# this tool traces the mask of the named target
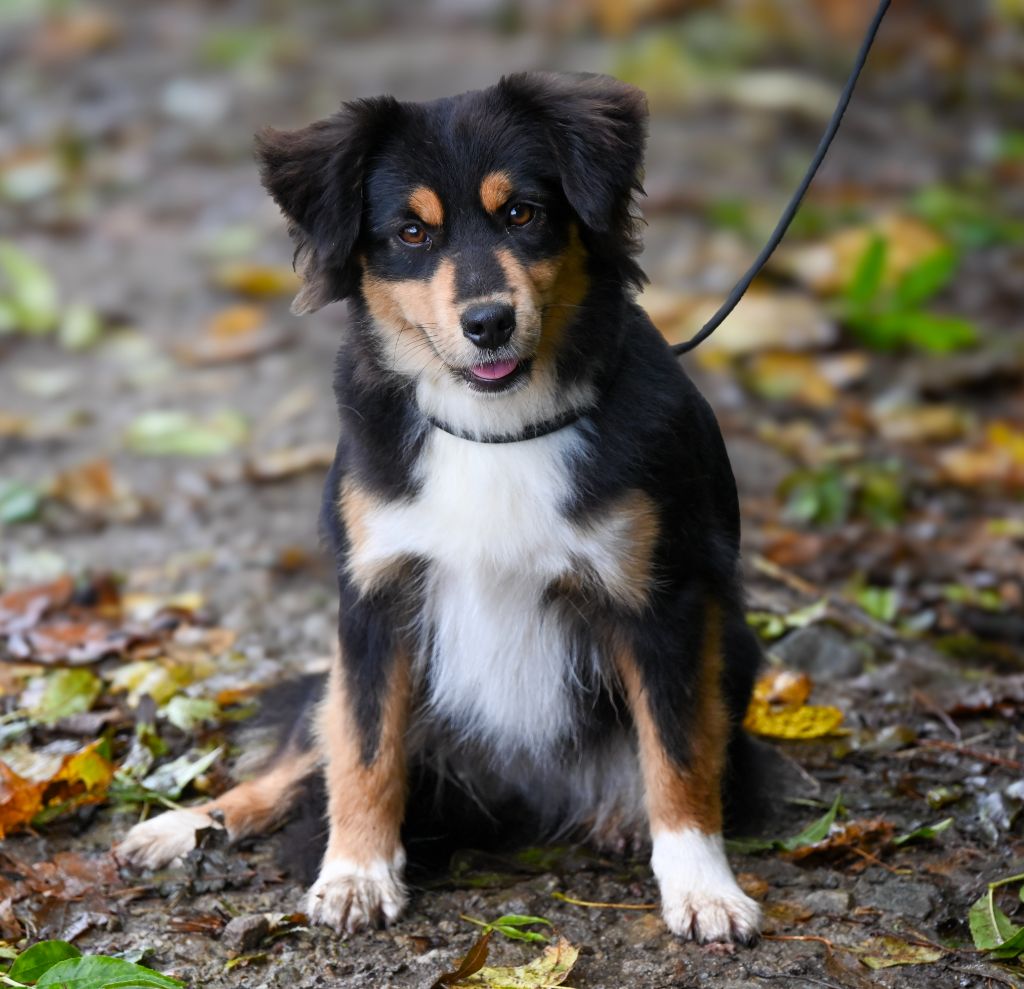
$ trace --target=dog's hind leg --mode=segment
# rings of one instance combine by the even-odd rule
[[[135,826],[114,850],[115,857],[126,864],[153,869],[162,867],[186,854],[196,846],[196,831],[212,826],[226,828],[231,841],[268,830],[282,820],[300,794],[303,782],[318,768],[321,753],[316,749],[303,751],[293,746],[286,747],[262,774],[236,786],[214,800],[196,807],[169,811]]]

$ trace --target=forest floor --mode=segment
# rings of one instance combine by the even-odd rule
[[[580,952],[568,982],[580,989],[803,986],[1024,986],[1020,965],[975,949],[967,918],[989,883],[1024,872],[1024,333],[1024,26],[1009,13],[991,24],[953,4],[894,16],[840,140],[785,250],[717,338],[686,362],[719,415],[741,491],[751,621],[763,637],[771,676],[760,726],[783,767],[765,838],[790,839],[842,801],[828,834],[732,857],[744,887],[764,904],[766,937],[752,950],[696,946],[670,937],[655,910],[580,906],[559,898],[649,907],[658,897],[646,863],[565,845],[497,854],[458,851],[449,870],[416,876],[410,909],[391,929],[344,939],[302,923],[301,884],[280,869],[274,836],[228,851],[214,844],[158,876],[120,871],[107,853],[143,811],[226,787],[239,742],[233,730],[287,676],[324,668],[335,620],[333,580],[315,531],[321,482],[336,438],[330,367],[346,317],[341,305],[300,321],[288,315],[290,250],[279,215],[260,189],[249,148],[258,125],[294,126],[331,111],[341,98],[388,90],[408,99],[486,85],[502,71],[537,66],[615,71],[652,92],[645,305],[672,340],[689,334],[756,253],[820,133],[854,43],[840,16],[820,36],[779,14],[707,15],[617,38],[569,26],[542,34],[423,8],[396,27],[361,5],[308,4],[277,20],[256,3],[68,5],[61,15],[25,1],[0,38],[0,339],[0,831],[0,948],[8,957],[32,940],[63,937],[87,952],[124,955],[202,987],[423,987],[454,967],[480,934],[464,916],[541,915]],[[540,949],[494,936],[492,960],[518,966]],[[1013,923],[1022,923],[1016,883],[999,902]]]

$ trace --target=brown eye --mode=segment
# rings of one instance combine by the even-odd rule
[[[405,243],[409,245],[416,246],[424,244],[427,240],[427,234],[425,228],[419,224],[408,224],[402,228],[399,234],[399,238]]]
[[[517,203],[510,208],[507,215],[507,225],[520,227],[530,223],[534,217],[535,211],[534,207],[526,203]]]

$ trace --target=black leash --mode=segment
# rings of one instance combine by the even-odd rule
[[[779,220],[769,240],[752,265],[736,285],[718,310],[690,340],[672,346],[673,353],[680,355],[691,351],[711,335],[734,309],[784,237],[794,218],[808,189],[820,167],[839,128],[882,21],[892,0],[881,0],[863,41],[850,76],[845,86],[833,115],[804,177]]]

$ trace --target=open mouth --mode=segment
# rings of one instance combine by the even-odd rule
[[[488,363],[473,365],[464,372],[466,379],[474,389],[484,391],[502,391],[512,386],[512,384],[522,378],[528,369],[528,363],[517,359],[507,359]]]

